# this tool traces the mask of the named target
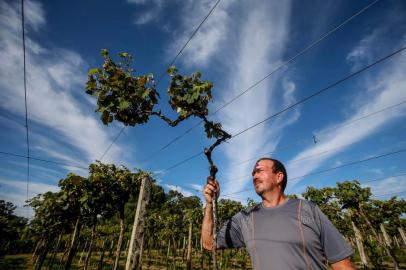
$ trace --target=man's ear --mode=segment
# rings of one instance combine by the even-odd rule
[[[277,183],[280,184],[282,183],[284,176],[285,175],[281,172],[278,172],[277,175]]]

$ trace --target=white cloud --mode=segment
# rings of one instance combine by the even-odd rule
[[[198,184],[188,184],[195,190],[201,192],[203,191],[203,186]]]
[[[4,200],[9,201],[18,206],[22,206],[26,204],[25,202],[27,199],[26,190],[27,186],[27,182],[24,180],[4,179],[0,179],[0,195]],[[35,182],[31,182],[29,185],[29,191],[28,198],[30,199],[36,196],[36,195],[45,193],[49,191],[55,192],[59,190],[59,186],[58,188],[57,185],[53,185]]]
[[[59,171],[51,168],[45,167],[43,162],[41,165],[30,162],[30,171],[31,175],[38,179],[38,178],[46,180],[54,180],[55,182],[61,178],[63,178],[65,175]],[[1,175],[13,175],[18,178],[25,177],[26,173],[27,163],[25,159],[20,161],[8,161],[9,166],[0,168],[0,170],[3,174]],[[49,164],[46,165],[49,166]]]
[[[229,30],[230,18],[228,12],[228,8],[236,1],[223,1],[218,5],[193,38],[183,52],[183,54],[179,61],[188,66],[197,65],[201,66],[209,63],[209,62],[216,53],[220,52],[223,47],[228,35],[227,30]],[[183,8],[180,15],[182,19],[180,30],[174,32],[173,42],[168,49],[168,57],[173,58],[173,51],[179,51],[189,38],[193,32],[207,15],[214,5],[216,1],[208,0],[201,1],[187,1],[183,3]]]
[[[284,50],[284,45],[287,40],[289,28],[290,1],[277,2],[257,1],[249,6],[241,5],[247,17],[233,18],[233,29],[238,29],[238,33],[234,33],[236,37],[230,35],[228,42],[234,50],[228,48],[227,58],[230,60],[225,62],[229,71],[226,78],[228,91],[222,93],[224,100],[228,100],[236,95],[263,77],[281,63]],[[246,128],[262,120],[294,100],[295,83],[287,79],[282,82],[285,91],[277,91],[275,77],[271,80],[266,80],[220,112],[219,117],[225,129],[233,134]],[[222,147],[223,152],[230,163],[235,163],[252,157],[264,152],[269,152],[274,150],[282,133],[283,128],[297,120],[298,116],[295,112],[273,120],[271,126],[261,125],[233,139]],[[248,174],[252,168],[252,163],[245,163],[238,166],[230,166],[225,171],[223,179],[233,179],[238,176]],[[245,187],[247,183],[251,183],[249,176],[245,181],[236,181],[226,182],[222,188],[223,194],[234,193]],[[283,104],[273,102],[277,96],[282,96]],[[239,197],[246,198],[246,192]]]
[[[137,16],[134,21],[136,25],[142,25],[158,21],[162,12],[168,1],[158,0],[153,0],[149,1],[143,0],[127,0],[128,3],[145,6],[148,2],[148,8],[138,12]]]
[[[152,21],[156,18],[157,14],[157,12],[155,11],[149,11],[144,13],[140,16],[136,18],[135,22],[137,25],[141,25],[146,24]]]
[[[176,191],[180,193],[186,197],[195,196],[193,195],[195,194],[190,191],[184,188],[178,186],[167,184],[164,185],[171,190],[172,190]]]
[[[32,27],[35,31],[38,31],[41,26],[45,25],[45,15],[41,3],[40,3],[36,1],[24,1],[24,10],[25,20],[28,26]]]
[[[3,14],[3,18],[0,21],[1,28],[0,33],[9,31],[18,33],[21,35],[22,31],[21,16],[21,2],[15,2],[14,6],[10,5],[3,0],[0,4],[0,13]],[[24,2],[24,13],[26,31],[32,30],[36,31],[45,24],[44,13],[41,4],[35,1],[28,0]],[[11,20],[5,20],[5,14],[9,19],[12,18]],[[19,21],[15,20],[15,18],[19,18]]]
[[[48,143],[31,133],[34,148],[36,138],[47,151],[50,156],[58,156],[57,152],[63,150],[63,146],[50,140],[48,135],[52,134],[67,142],[70,148],[79,150],[82,154],[80,161],[89,161],[99,157],[106,147],[110,144],[112,135],[107,130],[100,122],[93,108],[81,106],[81,102],[73,95],[79,91],[85,95],[83,90],[86,80],[87,65],[78,53],[60,48],[44,49],[42,45],[32,39],[27,35],[27,93],[28,113],[31,121],[44,125],[50,128],[43,136],[47,137]],[[0,96],[0,105],[14,113],[25,115],[22,69],[22,47],[21,30],[14,27],[22,22],[18,4],[12,5],[3,1],[1,5],[1,11],[0,26],[6,26],[0,30],[1,37],[0,44],[0,85],[2,89]],[[39,30],[41,26],[45,24],[45,20],[41,5],[33,1],[28,1],[26,6],[31,8],[27,16],[27,26]],[[120,147],[115,143],[109,153],[108,160],[117,160],[120,154]]]
[[[48,145],[48,147],[44,147],[39,145],[36,145],[33,149],[40,151],[58,160],[69,163],[72,165],[74,165],[79,164],[77,159],[74,158],[61,152],[59,148],[58,151],[53,150],[58,148],[51,147],[53,146],[57,146],[59,144],[52,142],[48,143],[41,141],[42,142],[41,145],[46,144],[44,145]],[[85,165],[82,166],[86,167]]]
[[[371,174],[375,176],[380,176],[384,174],[382,173],[384,173],[382,169],[378,168],[370,168],[372,169],[367,169],[365,170],[366,172]]]
[[[379,181],[362,184],[360,184],[364,187],[370,187],[372,193],[374,197],[375,195],[377,199],[385,199],[398,195],[395,193],[403,192],[401,191],[406,191],[406,176],[402,176],[396,177],[392,177]],[[400,197],[404,197],[404,194],[403,196]]]
[[[393,59],[381,70],[379,74],[372,77],[366,77],[366,79],[357,85],[360,94],[354,97],[352,104],[350,104],[351,110],[345,108],[348,116],[341,122],[333,124],[318,131],[315,136],[321,141],[305,149],[291,160],[299,159],[341,145],[349,145],[359,142],[380,130],[388,123],[406,114],[405,106],[403,105],[396,108],[374,116],[372,121],[358,121],[355,129],[353,124],[340,127],[343,123],[348,122],[400,102],[406,100],[406,92],[401,89],[406,89],[406,60],[401,57],[397,59]],[[340,152],[345,151],[349,147],[342,147],[334,151],[330,151],[325,155],[298,163],[290,162],[287,167],[293,177],[307,174],[312,172],[327,160]],[[373,45],[367,44],[365,40],[376,40],[376,37],[372,38],[367,37],[360,42],[363,47],[367,48]],[[357,45],[354,50],[348,54],[353,56],[355,51],[360,50]],[[373,54],[373,51],[366,51],[362,54]],[[379,56],[367,56],[371,59],[375,59]],[[299,182],[295,182],[290,185],[290,189]]]
[[[128,3],[140,4],[139,5],[147,3],[147,0],[127,0]]]
[[[29,30],[40,31],[46,24],[44,13],[40,3],[33,1],[25,1],[26,7],[26,32],[27,98],[29,126],[42,128],[30,128],[30,142],[33,156],[42,157],[49,159],[53,158],[75,164],[82,164],[85,168],[89,162],[99,157],[111,142],[117,131],[103,126],[94,112],[94,106],[89,105],[85,97],[80,98],[79,92],[85,96],[84,89],[88,66],[78,53],[62,48],[45,48],[43,44],[32,39]],[[21,28],[21,16],[19,2],[0,1],[0,63],[0,106],[13,114],[17,114],[24,118],[25,113],[24,106],[23,64]],[[1,191],[1,197],[13,202],[19,206],[23,205],[25,200],[25,181],[2,180],[2,185],[12,188],[10,192]],[[33,179],[30,184],[30,197],[51,190],[55,190],[56,186],[37,183]],[[122,160],[127,157],[118,144],[114,144],[105,159],[106,162]],[[81,175],[87,175],[87,170],[65,166],[65,168]],[[38,172],[38,177],[48,177],[52,175]]]

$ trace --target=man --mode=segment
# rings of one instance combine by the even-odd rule
[[[217,249],[246,247],[250,254],[254,269],[264,270],[269,269],[283,270],[288,269],[327,269],[329,263],[334,270],[351,270],[355,269],[351,262],[348,258],[353,254],[353,250],[334,226],[314,203],[300,199],[290,199],[283,194],[287,183],[287,173],[282,163],[277,160],[269,158],[262,158],[256,162],[252,174],[255,191],[262,199],[262,203],[250,209],[242,211],[228,221],[217,235]],[[202,226],[202,238],[204,249],[212,250],[212,239],[212,202],[214,195],[220,193],[219,183],[213,179],[209,178],[204,190],[204,195],[206,202],[206,208]]]

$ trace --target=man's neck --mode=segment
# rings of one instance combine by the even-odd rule
[[[287,198],[282,192],[278,193],[280,192],[272,194],[268,194],[262,197],[262,202],[265,207],[274,207],[284,203],[287,199]]]

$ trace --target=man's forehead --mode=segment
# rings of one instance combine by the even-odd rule
[[[261,160],[259,161],[255,164],[254,169],[257,168],[265,167],[270,168],[274,167],[273,166],[273,162],[272,160],[268,160],[264,159],[265,160]]]

